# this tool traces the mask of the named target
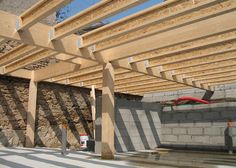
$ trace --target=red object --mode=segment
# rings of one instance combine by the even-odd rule
[[[179,104],[181,101],[187,101],[185,100],[193,101],[205,104],[209,104],[209,102],[201,99],[192,97],[185,96],[180,98],[179,98],[176,100],[174,102],[175,105]]]

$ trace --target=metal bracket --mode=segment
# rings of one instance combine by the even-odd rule
[[[53,38],[55,34],[55,33],[54,29],[50,29],[52,30],[49,30],[48,35],[49,40],[50,42]]]
[[[82,80],[79,84],[81,87],[85,85],[84,84]]]
[[[15,26],[17,31],[19,31],[21,26],[21,22],[19,18],[17,20],[16,18]]]
[[[133,61],[133,57],[128,57],[128,63],[132,63]]]
[[[76,40],[76,44],[78,48],[81,48],[82,46],[82,39],[80,38]]]
[[[89,46],[88,49],[91,55],[92,53],[93,55],[93,51],[94,53],[96,49],[96,45],[91,45],[93,46]]]
[[[145,68],[148,68],[149,66],[149,60],[145,60],[144,63]]]

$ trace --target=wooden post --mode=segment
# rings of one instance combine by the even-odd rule
[[[114,97],[114,70],[111,63],[106,63],[108,64],[104,65],[103,72],[103,79],[102,98],[102,146],[101,155],[102,159],[114,159],[115,148],[114,145]]]
[[[91,90],[90,95],[92,99],[91,104],[92,117],[93,123],[93,133],[94,135],[93,134],[94,137],[93,137],[95,141],[95,128],[96,112],[96,98],[95,91],[95,87],[93,84]]]
[[[30,80],[29,91],[28,105],[27,118],[27,122],[26,135],[26,139],[25,146],[30,148],[34,147],[35,143],[35,124],[36,112],[37,94],[37,82],[34,82],[34,72],[32,72],[31,81]]]

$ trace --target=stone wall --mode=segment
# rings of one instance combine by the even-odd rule
[[[226,149],[227,140],[225,134],[227,130],[227,123],[228,119],[233,119],[231,120],[236,121],[236,102],[226,102],[224,103],[218,103],[206,105],[185,105],[173,107],[164,107],[161,118],[162,128],[161,127],[162,137],[161,142],[162,146],[175,147],[185,147],[193,149],[193,148],[206,149]],[[235,149],[236,147],[236,126],[233,130],[234,139],[233,137],[234,144]]]
[[[117,152],[133,151],[140,150],[149,149],[153,149],[160,145],[161,128],[160,115],[161,109],[159,104],[153,103],[145,103],[138,100],[129,100],[122,98],[124,99],[116,99],[115,104],[116,104],[115,111],[115,147]],[[101,145],[101,99],[97,99],[97,108],[96,131],[96,153],[100,153]]]
[[[92,125],[89,95],[90,90],[74,87],[67,86],[48,83],[39,83],[38,88],[37,114],[36,125],[36,145],[40,146],[57,147],[61,145],[61,135],[60,126],[63,120],[69,123],[68,139],[70,145],[78,147],[79,143],[79,134],[84,133],[92,136]],[[26,119],[28,96],[29,81],[27,80],[17,78],[0,76],[0,143],[5,146],[24,146],[25,142]]]

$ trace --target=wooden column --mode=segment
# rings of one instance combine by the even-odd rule
[[[90,95],[92,100],[91,103],[92,118],[93,122],[93,132],[94,136],[93,134],[94,137],[93,137],[95,141],[95,127],[96,113],[96,98],[95,91],[95,87],[93,84],[91,90]]]
[[[102,159],[114,159],[115,148],[114,145],[114,97],[114,70],[111,63],[106,63],[108,64],[104,65],[103,72],[103,79],[102,98],[102,146],[101,155]]]
[[[34,82],[34,73],[32,73],[32,75],[29,87],[29,94],[28,103],[27,120],[26,136],[26,140],[25,145],[27,147],[34,147],[35,143],[35,124],[36,112],[37,94],[37,82]]]

